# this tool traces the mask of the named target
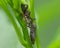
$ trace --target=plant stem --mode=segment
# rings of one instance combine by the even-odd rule
[[[26,46],[27,43],[26,42],[23,38],[20,28],[17,23],[16,20],[15,16],[14,18],[13,16],[8,9],[8,8],[3,0],[0,1],[2,2],[1,6],[7,14],[12,24],[15,29],[20,42],[22,45]]]
[[[38,32],[39,27],[38,29],[37,25],[38,27],[37,23],[37,19],[36,18],[35,22],[37,29],[36,30],[36,44],[37,48],[41,48],[40,43],[39,36],[39,32],[38,34],[39,30]],[[31,17],[34,18],[35,18],[35,14],[34,7],[34,0],[30,0],[30,5]]]
[[[34,6],[34,0],[30,0],[30,5],[31,17],[34,18],[35,18]]]
[[[1,0],[2,4],[1,5],[4,10],[7,14],[10,20],[13,25],[13,26],[15,29],[18,37],[21,44],[25,46],[27,48],[32,48],[32,46],[28,32],[27,28],[23,26],[24,28],[23,27],[23,32],[25,37],[25,41],[24,39],[21,32],[20,28],[17,23],[16,20],[17,22],[16,15],[13,16],[10,11],[10,9],[13,11],[11,7],[8,8],[8,7],[3,0]],[[20,23],[21,23],[21,22],[20,21]],[[26,43],[26,41],[27,41],[27,42]]]
[[[38,31],[36,33],[36,44],[37,48],[41,48],[41,46],[39,38]]]

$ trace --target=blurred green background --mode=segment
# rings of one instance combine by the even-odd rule
[[[60,4],[60,0],[37,0],[39,1],[35,0],[35,9],[37,18],[37,22],[40,30],[39,31],[41,44],[42,48],[56,48],[60,48]],[[59,43],[58,41],[59,39]],[[57,45],[58,43],[59,45]],[[57,40],[57,41],[56,42],[56,40]],[[54,43],[55,42],[57,43]],[[48,46],[49,46],[50,47],[48,47]]]
[[[36,0],[34,1],[35,3],[35,7],[34,5],[35,10],[35,14],[37,19],[37,23],[39,28],[38,30],[39,32],[38,35],[39,33],[40,43],[42,48],[60,48],[60,0]],[[7,14],[2,10],[4,9],[0,8],[0,48],[24,48],[19,42],[19,41],[15,32],[15,30],[12,25],[10,21],[7,16]]]

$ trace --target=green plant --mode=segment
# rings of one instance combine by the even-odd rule
[[[60,1],[59,0],[55,1],[57,0],[49,2],[48,1],[48,6],[47,3],[43,5],[43,3],[40,7],[40,2],[41,4],[40,0],[29,0],[31,1],[25,0],[0,0],[0,8],[1,6],[6,13],[9,18],[11,23],[12,23],[13,26],[16,31],[17,36],[18,36],[20,42],[24,47],[29,48],[33,48],[32,44],[31,46],[30,38],[28,32],[28,30],[26,26],[28,26],[24,23],[26,22],[23,22],[20,14],[21,12],[21,5],[20,7],[21,3],[25,3],[29,5],[29,11],[31,11],[31,16],[32,18],[36,18],[36,23],[37,27],[36,34],[36,40],[35,47],[40,48],[57,48],[58,47],[59,48],[60,46],[60,42],[59,44],[60,40],[57,36],[57,34],[56,37],[54,36],[56,34],[51,33],[53,32],[57,32],[56,31],[55,29],[59,26],[60,22],[58,24],[57,22],[57,26],[54,26],[52,27],[53,24],[56,24],[56,22],[60,20],[59,17],[60,19],[60,16],[54,16],[56,15],[60,15],[59,13],[60,11],[60,6],[59,8],[60,2],[59,4]],[[54,37],[50,37],[48,36],[50,32],[52,32],[50,33],[54,35],[52,35]],[[57,33],[59,37],[60,33],[59,30],[58,32],[57,30],[58,33]],[[52,39],[53,40],[52,38],[54,38],[55,37],[56,41],[55,39],[53,43]],[[43,40],[43,35],[45,35],[45,37]],[[50,28],[50,24],[51,24],[51,28]],[[41,34],[42,37],[40,37]],[[49,38],[50,40],[51,41],[48,40]],[[43,44],[41,44],[42,41]],[[54,29],[52,28],[55,27]],[[51,29],[51,31],[49,30],[50,29]],[[59,20],[57,20],[58,18]],[[52,23],[53,21],[54,23]],[[22,33],[23,31],[23,35]],[[49,33],[47,33],[48,31]],[[46,37],[47,36],[49,37]],[[45,43],[47,44],[44,44]]]

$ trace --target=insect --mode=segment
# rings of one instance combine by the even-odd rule
[[[21,4],[21,8],[23,13],[25,14],[27,9],[28,9],[28,5],[26,4]]]
[[[30,28],[30,36],[32,44],[34,44],[36,35],[36,25],[34,24],[32,24]]]
[[[30,11],[28,11],[28,5],[26,4],[21,4],[21,8],[24,15],[23,17],[24,17],[27,23],[27,26],[30,27],[30,22],[31,24],[32,20],[30,16]]]
[[[21,4],[21,8],[25,18],[27,23],[27,27],[31,28],[30,29],[30,38],[33,45],[35,41],[35,35],[36,37],[35,33],[36,35],[36,26],[37,25],[33,24],[33,20],[30,16],[30,11],[28,9],[28,5],[26,4]]]

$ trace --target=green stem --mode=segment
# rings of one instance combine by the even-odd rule
[[[16,18],[16,14],[14,17],[11,13],[9,8],[8,10],[8,8],[4,2],[5,1],[1,0],[2,1],[2,5],[1,5],[4,10],[7,14],[9,18],[15,29],[19,39],[20,43],[26,47],[27,48],[32,48],[32,46],[28,32],[27,28],[26,27],[21,29],[23,29],[23,31],[25,37],[25,41],[24,39],[21,32],[20,28],[17,23],[16,21],[17,19]],[[15,19],[16,19],[16,20],[15,21]],[[20,23],[21,23],[21,22],[20,21]],[[24,26],[23,25],[23,27],[24,27]],[[26,43],[26,41],[27,41],[27,42]]]
[[[34,0],[30,0],[30,5],[31,17],[34,18],[35,18],[35,14],[34,7]],[[36,44],[37,48],[41,48],[39,37],[39,35],[38,31],[39,33],[38,29],[40,28],[36,27],[38,28],[36,30]],[[37,24],[37,20],[35,20],[36,26],[37,26],[38,26]]]
[[[34,6],[34,0],[30,0],[30,6],[29,10],[31,11],[31,17],[34,18],[35,17]]]
[[[2,2],[1,6],[7,14],[10,20],[13,25],[13,26],[15,29],[18,36],[19,40],[22,45],[26,46],[26,44],[27,44],[22,35],[20,28],[17,23],[16,20],[15,16],[14,18],[13,16],[10,12],[8,8],[3,0],[0,1]]]
[[[37,48],[41,48],[40,40],[39,40],[39,34],[38,31],[36,32],[36,46],[37,46]],[[38,29],[37,29],[38,30]]]

